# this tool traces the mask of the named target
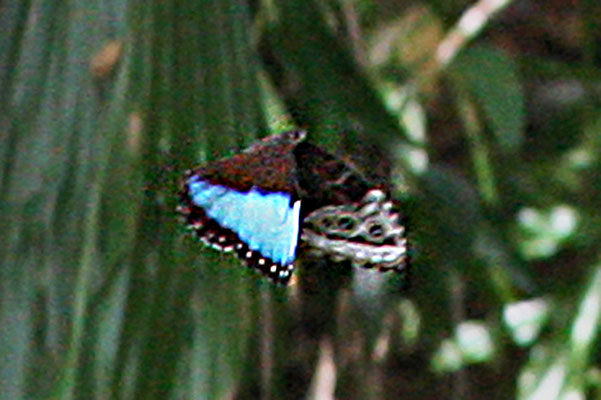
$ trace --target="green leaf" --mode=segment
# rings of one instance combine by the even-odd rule
[[[237,382],[251,331],[249,323],[252,281],[235,261],[214,256],[198,257],[207,251],[197,242],[184,240],[175,211],[179,179],[184,170],[200,162],[199,151],[216,158],[237,144],[253,138],[263,127],[256,77],[257,72],[250,43],[250,17],[246,2],[236,0],[193,3],[179,1],[149,5],[138,1],[112,0],[82,3],[8,2],[0,15],[4,35],[0,40],[0,127],[0,218],[2,225],[0,232],[0,399],[45,398],[75,399],[118,398],[222,398]],[[189,385],[190,377],[204,385]]]
[[[523,134],[525,119],[525,107],[520,78],[516,65],[507,55],[500,50],[488,47],[477,46],[468,48],[459,55],[450,67],[450,75],[453,80],[467,89],[481,107],[491,129],[502,149],[507,152],[512,151],[519,147],[523,141]]]

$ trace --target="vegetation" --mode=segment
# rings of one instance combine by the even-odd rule
[[[103,0],[61,2],[3,0],[0,9],[0,400],[61,399],[601,399],[598,328],[601,311],[601,213],[601,110],[599,103],[601,52],[600,4],[593,0],[567,2],[433,0],[408,2],[385,0],[237,0],[171,1]],[[352,161],[369,175],[381,176],[389,165],[394,198],[401,203],[413,248],[410,279],[321,260],[300,260],[296,282],[288,288],[275,287],[231,258],[203,248],[185,233],[175,213],[179,180],[186,168],[236,152],[261,136],[293,126],[307,127],[311,140]]]

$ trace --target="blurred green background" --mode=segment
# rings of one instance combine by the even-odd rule
[[[601,311],[601,173],[601,6],[597,0],[552,1],[376,0],[101,0],[81,1],[1,0],[0,17],[0,400],[37,399],[567,399],[601,399],[598,328]],[[368,175],[379,176],[389,164],[394,196],[402,205],[412,245],[411,281],[320,260],[300,261],[295,284],[281,289],[187,236],[175,213],[179,179],[186,168],[236,152],[259,137],[295,126],[308,128],[311,140],[354,161]]]

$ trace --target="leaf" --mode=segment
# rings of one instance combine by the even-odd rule
[[[467,49],[459,55],[450,67],[450,76],[457,83],[466,88],[480,106],[488,122],[502,149],[506,152],[512,151],[519,147],[523,141],[523,134],[525,119],[525,107],[520,78],[516,65],[506,54],[499,50],[490,47],[476,46]]]
[[[154,6],[132,0],[80,3],[23,2],[9,1],[0,16],[4,29],[0,44],[0,163],[0,256],[0,400],[31,398],[161,398],[223,398],[236,384],[248,346],[252,278],[236,264],[208,254],[197,242],[183,241],[175,211],[177,182],[184,169],[193,166],[201,149],[217,157],[232,145],[253,138],[263,127],[250,42],[248,5],[240,0],[166,3]],[[204,384],[192,387],[190,379]]]

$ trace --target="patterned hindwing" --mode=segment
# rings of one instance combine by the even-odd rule
[[[382,271],[393,270],[400,271],[405,267],[407,260],[407,241],[404,227],[399,224],[399,215],[393,211],[393,205],[386,197],[385,193],[377,189],[371,189],[363,198],[361,202],[348,204],[322,207],[309,214],[305,219],[301,238],[310,246],[313,253],[317,255],[328,255],[336,261],[350,260],[356,266],[369,267],[377,267]]]

